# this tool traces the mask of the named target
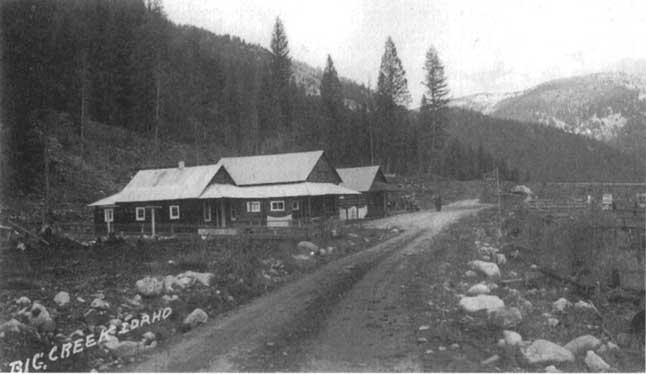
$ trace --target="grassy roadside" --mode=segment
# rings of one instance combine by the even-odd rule
[[[433,250],[421,255],[414,263],[415,280],[406,295],[413,325],[417,329],[418,345],[424,371],[543,371],[546,365],[531,366],[524,362],[517,350],[499,347],[496,342],[503,337],[502,330],[487,323],[485,316],[470,316],[461,311],[458,306],[459,298],[473,285],[485,280],[483,276],[469,277],[465,274],[469,268],[467,263],[478,258],[476,240],[501,249],[511,239],[507,236],[499,237],[495,209],[488,209],[475,216],[466,218],[446,229],[436,237],[430,246]],[[500,297],[507,306],[519,307],[524,318],[519,325],[512,329],[520,334],[525,342],[541,338],[562,345],[579,336],[590,334],[604,341],[616,341],[617,336],[628,328],[630,317],[638,310],[632,302],[608,302],[595,304],[603,318],[602,322],[595,313],[568,309],[563,313],[554,313],[552,303],[563,296],[574,303],[579,300],[591,300],[569,284],[546,277],[542,277],[529,267],[534,263],[552,263],[556,259],[554,252],[534,250],[530,253],[522,253],[516,258],[508,257],[508,262],[501,266],[502,279],[521,278],[526,277],[533,280],[503,286],[500,282],[492,294]],[[620,371],[644,371],[644,347],[634,343],[618,350],[599,353],[608,364]],[[588,370],[581,356],[574,363],[557,365],[559,370],[579,372]],[[482,365],[482,361],[497,354],[501,358],[492,365]],[[559,323],[551,328],[549,318],[557,319]]]
[[[346,225],[340,237],[313,240],[323,251],[312,254],[310,250],[299,249],[296,241],[223,239],[215,240],[173,240],[127,242],[84,248],[65,248],[55,253],[23,252],[5,253],[1,259],[3,271],[0,281],[0,320],[7,321],[17,316],[22,307],[15,301],[24,296],[45,306],[56,324],[55,331],[36,334],[30,331],[8,332],[0,340],[0,364],[3,371],[8,371],[10,362],[27,358],[70,340],[77,329],[83,337],[93,333],[97,335],[113,319],[127,320],[151,313],[168,306],[172,308],[172,315],[165,321],[118,336],[121,341],[140,341],[146,332],[153,331],[159,344],[183,330],[182,321],[194,308],[202,308],[211,319],[217,316],[304,275],[333,260],[362,250],[392,237],[394,233],[382,230],[365,229],[358,225]],[[128,302],[137,296],[136,281],[146,276],[176,275],[187,270],[213,273],[214,277],[210,287],[197,284],[174,293],[179,298],[166,302],[161,296],[143,297],[139,308]],[[106,371],[119,367],[132,360],[132,356],[120,355],[101,347],[94,347],[67,359],[49,363],[48,371],[87,371],[91,369]],[[72,298],[66,307],[58,307],[52,299],[60,291],[67,291]],[[98,297],[110,305],[100,310],[89,306]]]

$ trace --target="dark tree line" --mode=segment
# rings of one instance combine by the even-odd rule
[[[196,149],[207,150],[217,148],[220,154],[248,154],[317,149],[325,149],[338,166],[353,166],[379,163],[389,172],[407,173],[428,172],[464,179],[478,176],[482,168],[471,169],[473,152],[456,140],[446,141],[446,83],[437,53],[431,48],[427,54],[427,91],[418,114],[405,108],[410,101],[405,74],[393,40],[387,39],[375,91],[340,79],[332,58],[328,56],[317,90],[320,94],[312,94],[312,88],[296,82],[285,25],[277,18],[271,37],[269,51],[228,35],[219,36],[195,27],[175,25],[167,19],[159,0],[21,0],[3,2],[1,6],[2,52],[2,179],[15,189],[26,190],[39,189],[42,184],[47,127],[56,126],[56,117],[46,113],[64,112],[69,113],[82,140],[89,120],[125,128],[148,136],[160,153],[160,138],[194,145]],[[191,163],[201,163],[197,151]],[[79,156],[83,157],[83,144]]]

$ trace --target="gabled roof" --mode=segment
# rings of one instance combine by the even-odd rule
[[[112,205],[116,203],[171,200],[182,199],[198,198],[202,193],[221,167],[221,163],[216,164],[178,168],[140,170],[121,192],[93,203],[89,206],[101,206]]]
[[[229,173],[237,186],[272,184],[305,182],[314,168],[318,161],[323,155],[323,151],[311,151],[309,152],[304,152],[254,156],[222,158],[220,161]]]
[[[362,192],[366,192],[374,189],[373,184],[379,173],[381,173],[380,166],[370,166],[350,168],[339,168],[337,171],[342,180],[341,186],[354,190]],[[384,183],[380,181],[376,182],[381,182],[380,185]]]

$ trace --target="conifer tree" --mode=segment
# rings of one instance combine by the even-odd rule
[[[271,80],[273,95],[279,108],[279,123],[285,127],[289,127],[291,122],[290,87],[291,75],[291,59],[289,55],[289,50],[288,41],[282,21],[277,17],[274,26],[270,46],[272,54],[271,59]]]
[[[424,139],[431,140],[427,145],[429,148],[431,160],[437,160],[439,153],[444,147],[447,137],[447,132],[446,128],[448,120],[447,116],[448,90],[447,84],[444,72],[444,68],[434,47],[431,46],[427,52],[424,67],[426,73],[425,80],[423,83],[426,88],[427,101],[424,109],[427,114],[424,118],[428,120],[422,125],[421,131]],[[432,161],[434,168],[437,172],[437,163]]]
[[[381,62],[377,85],[376,104],[377,125],[376,128],[376,148],[375,152],[378,159],[383,165],[386,170],[390,170],[393,165],[394,160],[398,151],[392,141],[401,127],[405,125],[405,111],[398,107],[408,105],[411,100],[407,85],[407,81],[401,60],[399,59],[395,45],[391,38],[388,37],[385,44],[385,49]]]
[[[338,153],[343,147],[342,143],[344,139],[343,128],[343,96],[341,84],[336,70],[330,55],[328,55],[326,65],[322,77],[320,87],[320,93],[323,106],[322,110],[324,119],[327,126],[326,137],[327,147],[331,152],[333,159],[338,158]]]

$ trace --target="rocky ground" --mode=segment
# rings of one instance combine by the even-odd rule
[[[358,225],[347,225],[338,237],[320,238],[307,242],[268,240],[223,240],[175,239],[155,241],[122,241],[85,247],[77,246],[50,248],[44,246],[26,251],[7,251],[2,255],[0,286],[0,362],[2,371],[20,370],[39,371],[113,371],[131,361],[134,356],[160,345],[175,334],[192,329],[208,320],[336,259],[361,250],[397,234],[388,230],[365,229]]]
[[[437,247],[434,256],[439,262],[416,261],[415,280],[407,292],[409,305],[417,331],[417,340],[424,371],[635,371],[644,371],[643,329],[636,334],[630,328],[630,320],[640,308],[631,301],[609,301],[601,295],[594,302],[567,283],[554,280],[541,273],[535,263],[541,263],[541,254],[524,252],[504,244],[510,238],[497,232],[496,211],[485,211],[477,218],[470,218],[440,235],[433,243]]]

